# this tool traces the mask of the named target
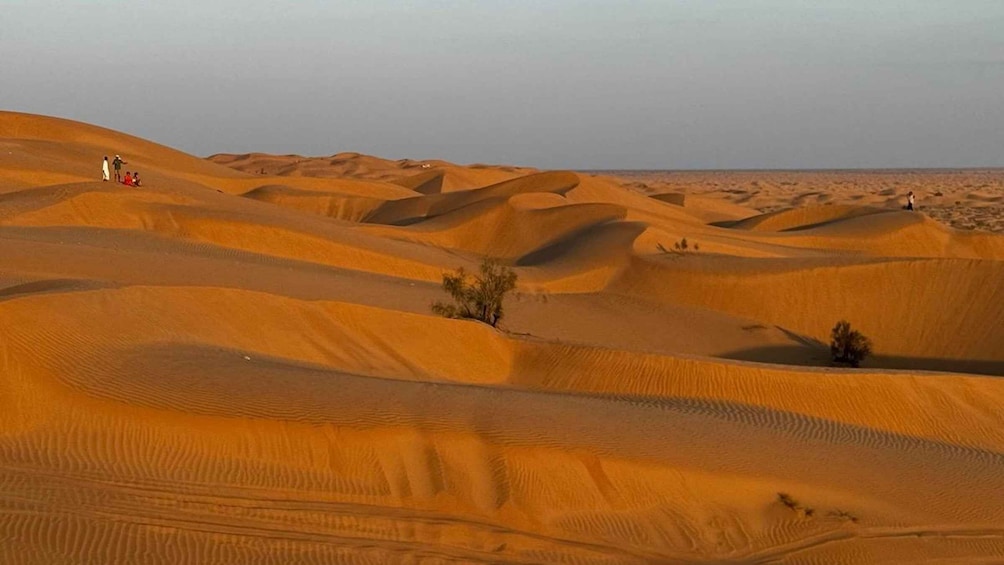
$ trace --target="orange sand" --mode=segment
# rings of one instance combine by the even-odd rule
[[[908,193],[914,191],[918,210],[948,225],[961,229],[1004,232],[1004,169],[944,170],[766,171],[623,171],[615,173],[622,178],[624,186],[658,198],[690,196],[723,200],[767,213],[790,208],[834,204],[900,209],[905,206]]]
[[[858,195],[857,176],[826,173],[831,206],[773,193],[774,204],[725,198],[714,190],[648,190],[629,178],[428,161],[390,161],[350,153],[324,158],[216,155],[208,161],[116,132],[60,119],[0,112],[0,337],[4,346],[0,401],[0,563],[35,563],[995,563],[1004,561],[1004,298],[1004,235],[962,230]],[[475,267],[483,255],[500,256],[521,277],[500,332],[481,324],[431,316],[444,270]],[[874,339],[876,353],[858,370],[828,367],[828,330],[842,317]],[[99,181],[101,157],[120,153],[145,179],[141,190]],[[887,182],[915,182],[908,172]],[[799,509],[778,501],[787,492]]]

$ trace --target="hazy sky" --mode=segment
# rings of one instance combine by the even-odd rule
[[[115,128],[197,154],[257,151],[319,155],[352,150],[394,158],[442,158],[458,162],[512,163],[550,168],[787,168],[1004,166],[1004,0],[568,0],[273,1],[238,0],[104,1],[0,0],[0,108],[60,116]]]

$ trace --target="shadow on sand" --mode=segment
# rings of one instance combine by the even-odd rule
[[[913,357],[882,355],[875,355],[866,359],[862,365],[862,369],[888,369],[950,372],[998,376],[1004,376],[1004,361],[972,359],[953,359]],[[834,367],[830,359],[828,347],[810,343],[799,345],[790,345],[768,346],[731,351],[719,357],[727,359],[801,366]]]

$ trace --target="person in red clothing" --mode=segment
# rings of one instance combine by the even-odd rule
[[[133,179],[131,174],[128,170],[125,175],[123,183],[128,186],[133,186]]]

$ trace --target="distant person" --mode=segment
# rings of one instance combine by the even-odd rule
[[[108,156],[105,156],[102,166],[102,181],[109,181],[110,176]]]
[[[116,182],[122,182],[121,173],[121,169],[123,164],[128,164],[118,155],[116,155],[112,163],[114,170]]]
[[[141,181],[138,172],[134,172],[133,175],[133,184],[136,188],[141,186]]]
[[[123,183],[128,186],[133,186],[133,178],[130,172],[126,170],[126,172]]]
[[[915,199],[915,195],[911,190],[908,195],[908,200],[907,204],[906,209],[912,211],[914,210]]]

